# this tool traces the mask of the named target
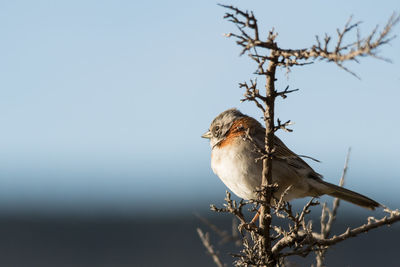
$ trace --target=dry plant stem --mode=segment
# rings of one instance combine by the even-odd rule
[[[271,60],[268,67],[266,78],[266,87],[265,110],[264,117],[266,129],[265,145],[265,149],[267,156],[263,161],[262,182],[262,187],[268,188],[267,189],[264,195],[263,193],[261,199],[266,204],[262,204],[260,211],[259,225],[262,235],[260,236],[261,240],[262,249],[259,250],[260,253],[264,253],[268,258],[271,254],[271,249],[270,228],[272,219],[270,206],[272,195],[272,190],[267,186],[272,185],[272,164],[274,144],[274,134],[275,130],[274,121],[274,117],[275,89],[274,82],[275,84],[275,74],[277,65],[275,60]],[[274,259],[267,259],[267,261],[273,263]]]
[[[315,240],[315,244],[322,246],[330,246],[345,240],[351,237],[355,237],[359,234],[367,232],[370,230],[386,225],[390,225],[395,222],[400,221],[400,214],[396,214],[398,215],[393,215],[389,217],[386,216],[379,220],[375,220],[375,222],[369,222],[354,229],[352,229],[348,228],[345,233],[341,233],[343,234],[337,236],[333,236],[332,238],[317,240]]]
[[[325,239],[329,237],[333,224],[336,219],[337,211],[339,207],[340,203],[340,199],[336,197],[333,201],[332,211],[330,211],[325,202],[322,208],[321,221],[321,236]],[[325,254],[327,250],[324,246],[319,248],[321,249],[315,252],[316,258],[317,267],[324,267]],[[339,186],[344,186],[345,178],[347,173],[349,160],[350,156],[351,148],[349,148],[347,153],[343,170],[342,175],[339,182]],[[328,221],[326,221],[326,216],[328,213]]]
[[[369,35],[365,37],[361,37],[359,33],[359,26],[361,22],[352,23],[352,16],[341,30],[337,29],[336,34],[337,41],[332,46],[332,36],[326,34],[324,38],[316,37],[316,43],[309,48],[293,49],[286,49],[279,47],[275,40],[277,34],[272,30],[266,40],[260,40],[257,21],[253,13],[245,12],[238,9],[232,6],[220,5],[232,11],[232,13],[226,13],[225,18],[232,22],[238,27],[240,34],[230,33],[225,35],[228,37],[233,37],[237,39],[237,44],[243,47],[241,54],[248,53],[251,58],[259,63],[259,68],[258,73],[260,74],[264,71],[263,64],[271,59],[269,56],[259,56],[256,51],[254,54],[249,51],[254,48],[258,48],[273,51],[278,58],[277,65],[288,70],[294,66],[303,66],[314,62],[317,60],[333,62],[339,67],[358,78],[359,78],[355,73],[342,64],[351,61],[359,62],[359,58],[368,56],[387,61],[391,61],[378,55],[378,48],[391,42],[395,36],[390,36],[393,26],[397,24],[400,20],[400,16],[395,13],[391,16],[382,30],[378,34],[378,28],[373,29]],[[355,40],[348,43],[343,43],[347,36],[354,31],[356,32]]]
[[[197,231],[200,238],[204,246],[207,250],[210,255],[211,255],[213,260],[218,267],[227,267],[225,266],[227,265],[223,264],[218,255],[218,252],[215,251],[209,240],[209,236],[208,233],[204,234],[200,228],[197,228]]]
[[[329,215],[328,222],[324,223],[323,223],[321,219],[321,233],[325,239],[326,238],[330,235],[330,234],[333,223],[335,221],[337,213],[340,203],[340,199],[338,198],[334,198],[332,207],[332,211],[330,211],[327,207],[326,211]],[[347,172],[349,159],[351,150],[350,147],[346,156],[345,164],[343,170],[342,175],[339,182],[339,186],[344,186],[345,179]]]
[[[386,225],[390,225],[400,220],[400,212],[397,210],[394,211],[388,210],[387,211],[391,216],[386,216],[381,219],[372,218],[365,224],[353,229],[348,228],[345,232],[337,236],[336,235],[331,238],[323,238],[320,234],[314,233],[309,233],[301,231],[300,230],[298,234],[282,238],[273,248],[272,253],[278,257],[283,258],[294,255],[307,256],[310,252],[319,250],[319,247],[329,247],[343,241],[356,236],[362,233],[365,233],[373,229]],[[278,253],[287,247],[290,247],[297,243],[301,243],[303,249],[295,249],[286,253]]]
[[[204,217],[196,213],[194,215],[198,218],[214,232],[219,236],[221,240],[217,243],[220,245],[233,241],[235,242],[235,244],[239,245],[241,240],[238,234],[238,227],[236,219],[237,218],[233,218],[232,225],[232,234],[230,234],[226,231],[224,231],[220,229],[214,224]]]

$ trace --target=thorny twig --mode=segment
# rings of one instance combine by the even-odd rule
[[[321,60],[329,62],[333,62],[339,67],[358,78],[359,78],[355,73],[343,65],[345,61],[353,61],[358,62],[359,58],[369,56],[386,61],[391,61],[378,55],[378,48],[391,42],[396,36],[390,34],[392,29],[400,20],[399,14],[393,13],[382,30],[378,34],[378,27],[372,30],[370,34],[365,37],[361,37],[359,33],[359,26],[361,22],[352,22],[351,16],[342,29],[336,29],[336,44],[331,48],[333,37],[326,34],[322,41],[318,34],[316,37],[316,43],[309,48],[295,49],[284,49],[278,46],[275,40],[277,36],[273,29],[270,31],[266,40],[261,40],[258,33],[257,21],[252,12],[244,12],[235,7],[226,5],[221,5],[231,11],[232,13],[227,12],[224,16],[237,25],[240,31],[241,35],[230,33],[225,36],[232,37],[237,39],[236,43],[243,48],[241,54],[248,52],[250,57],[258,63],[258,74],[265,74],[264,64],[269,60],[274,59],[269,55],[259,55],[257,51],[250,52],[251,49],[260,48],[274,51],[274,57],[278,66],[288,69],[293,66],[299,66],[311,63],[316,60]],[[356,30],[356,40],[345,44],[343,40],[345,36]]]
[[[336,219],[337,211],[339,207],[340,203],[340,198],[334,198],[332,207],[332,211],[327,207],[326,203],[323,204],[321,218],[320,223],[321,221],[321,236],[326,239],[330,235],[333,223]],[[321,267],[324,266],[324,262],[326,250],[326,248],[320,246],[320,250],[316,251],[316,255],[317,267]],[[350,156],[351,148],[349,148],[347,153],[343,170],[342,175],[339,182],[339,186],[344,186],[345,179],[347,172],[348,168],[348,164]],[[326,221],[326,215],[328,215],[328,221]]]
[[[206,225],[218,235],[221,239],[218,244],[222,245],[231,241],[234,241],[238,247],[241,243],[241,239],[238,234],[238,227],[236,218],[233,218],[232,223],[232,232],[231,234],[226,231],[220,229],[214,224],[204,217],[196,213],[195,212],[195,216],[198,218]]]
[[[210,205],[210,209],[215,212],[222,213],[230,213],[234,215],[239,221],[240,223],[238,227],[240,232],[244,229],[248,230],[249,231],[259,231],[253,226],[255,225],[251,225],[247,222],[243,213],[243,207],[251,202],[246,202],[242,199],[238,204],[237,201],[231,199],[231,195],[229,191],[226,191],[226,195],[225,199],[226,203],[223,208],[217,208],[214,204]]]
[[[221,259],[220,259],[217,251],[215,251],[209,240],[209,234],[207,233],[204,234],[200,228],[197,228],[197,232],[204,246],[212,257],[215,263],[218,267],[226,267],[226,264],[222,263]]]

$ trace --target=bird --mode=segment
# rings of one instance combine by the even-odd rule
[[[239,197],[246,200],[257,199],[256,190],[261,187],[263,165],[261,160],[262,152],[265,147],[265,128],[255,119],[242,113],[237,108],[231,108],[219,114],[212,122],[207,132],[202,135],[203,138],[209,139],[211,148],[211,167],[213,171],[232,192]],[[274,198],[289,201],[293,199],[307,197],[316,197],[327,195],[344,200],[367,209],[373,210],[381,205],[377,202],[363,195],[345,188],[324,181],[322,175],[313,170],[301,157],[289,149],[278,137],[274,135],[274,155],[272,159],[272,182],[277,184],[278,188],[273,193]]]

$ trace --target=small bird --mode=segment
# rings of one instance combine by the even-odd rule
[[[207,132],[201,136],[210,140],[211,151],[211,166],[213,171],[224,183],[231,191],[239,197],[248,200],[257,198],[255,190],[261,186],[263,165],[261,160],[257,160],[262,156],[259,148],[265,148],[265,130],[258,121],[251,117],[243,114],[237,109],[233,108],[225,111],[218,115],[212,122]],[[313,170],[306,162],[288,148],[279,138],[275,136],[274,145],[275,150],[272,165],[272,177],[273,183],[277,183],[278,187],[274,195],[275,198],[279,199],[284,191],[290,186],[283,198],[284,201],[289,201],[296,198],[300,198],[309,196],[314,197],[318,197],[325,194],[350,202],[359,206],[373,210],[381,204],[365,196],[355,192],[324,181],[321,175]]]

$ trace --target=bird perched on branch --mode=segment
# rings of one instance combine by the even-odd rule
[[[211,155],[211,167],[214,172],[225,184],[231,191],[241,198],[246,199],[257,199],[257,195],[255,191],[261,186],[262,176],[262,160],[257,160],[263,156],[261,152],[265,150],[265,130],[258,121],[253,118],[243,114],[238,110],[233,108],[225,111],[218,115],[212,122],[209,129],[202,137],[209,139],[212,150]],[[309,196],[316,197],[326,194],[350,202],[359,206],[373,210],[381,204],[367,197],[353,191],[335,185],[322,180],[322,176],[316,172],[302,159],[288,148],[279,138],[275,136],[274,143],[274,154],[272,166],[272,181],[278,185],[277,189],[274,193],[274,197],[279,199],[286,189],[286,194],[283,198],[286,202],[296,198],[300,198]]]

